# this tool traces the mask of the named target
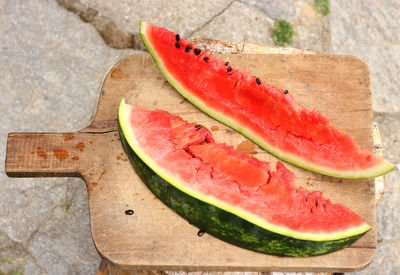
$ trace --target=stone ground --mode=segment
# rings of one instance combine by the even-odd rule
[[[335,0],[330,3],[330,15],[323,16],[315,12],[312,6],[313,1],[299,0],[272,1],[238,0],[169,1],[67,0],[28,0],[24,1],[0,0],[0,119],[0,166],[4,167],[7,132],[30,131],[34,132],[47,131],[64,132],[78,130],[86,126],[94,114],[102,81],[111,66],[126,55],[141,52],[143,47],[137,33],[139,20],[146,20],[179,31],[185,37],[204,36],[230,41],[240,41],[268,45],[272,45],[271,33],[275,19],[284,19],[293,23],[295,35],[291,46],[323,53],[347,54],[357,56],[366,62],[370,67],[374,97],[373,107],[383,138],[387,158],[394,163],[400,163],[400,153],[400,25],[394,22],[400,15],[400,2],[396,0]],[[83,180],[68,178],[20,179],[9,178],[0,170],[0,274],[95,274],[100,261],[90,236],[87,193]],[[400,175],[398,169],[386,176],[386,192],[377,210],[378,224],[378,245],[375,257],[371,264],[357,274],[400,274],[400,230],[398,224],[400,217],[400,185],[395,181]]]

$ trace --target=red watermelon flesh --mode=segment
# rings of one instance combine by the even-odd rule
[[[356,214],[341,204],[333,204],[318,191],[310,192],[303,188],[296,188],[294,184],[294,174],[279,161],[275,170],[271,169],[269,163],[247,156],[227,145],[215,143],[209,130],[202,126],[186,122],[181,118],[164,111],[151,111],[138,107],[131,106],[122,102],[120,108],[120,124],[130,145],[145,163],[171,184],[190,195],[212,204],[271,231],[280,232],[284,231],[293,237],[316,240],[334,239],[367,231],[370,227]],[[129,117],[125,121],[122,117]]]
[[[286,91],[264,83],[260,80],[246,72],[237,69],[212,55],[200,50],[193,44],[186,41],[167,29],[158,27],[146,22],[141,22],[141,33],[143,40],[162,73],[173,86],[185,97],[204,112],[235,129],[268,151],[282,159],[304,168],[327,175],[348,178],[364,178],[377,176],[393,170],[395,166],[382,158],[360,148],[350,136],[333,125],[330,121],[315,110],[309,110],[297,103],[291,94]]]

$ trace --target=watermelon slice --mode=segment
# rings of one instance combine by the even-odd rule
[[[145,45],[159,68],[171,85],[175,87],[178,92],[200,109],[214,118],[236,130],[263,148],[281,159],[306,169],[335,177],[350,178],[366,178],[378,176],[393,170],[396,166],[382,158],[361,149],[350,136],[333,125],[324,117],[315,111],[311,111],[298,104],[289,92],[263,83],[260,79],[245,72],[238,70],[211,54],[206,53],[167,29],[158,27],[142,21],[140,28],[140,33]]]
[[[152,192],[177,213],[201,229],[221,239],[245,248],[274,255],[299,257],[326,254],[343,248],[354,242],[370,229],[361,217],[342,205],[333,204],[318,191],[310,192],[302,188],[296,188],[293,183],[294,174],[278,161],[275,171],[271,170],[269,163],[245,155],[224,144],[215,143],[209,130],[202,126],[186,122],[181,118],[164,111],[152,111],[129,105],[122,99],[119,109],[120,136],[124,147],[137,173]]]

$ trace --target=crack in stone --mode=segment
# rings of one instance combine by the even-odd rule
[[[76,188],[72,188],[71,186],[71,182],[68,182],[65,194],[65,199],[64,204],[62,204],[60,205],[64,208],[65,212],[68,212],[69,208],[72,206],[72,202],[73,202],[76,196],[77,190]]]
[[[147,50],[141,38],[139,33],[133,33],[121,31],[112,19],[108,17],[99,14],[99,12],[93,8],[87,7],[78,0],[55,0],[61,7],[79,16],[83,22],[91,24],[101,36],[106,45],[116,49],[130,49],[147,51]],[[238,2],[248,6],[249,5],[239,0],[233,0],[224,8],[200,26],[187,33],[186,37],[189,38],[204,28],[226,11],[226,10],[230,8],[234,2]],[[262,11],[260,8],[254,7],[255,8]]]
[[[400,120],[400,112],[382,112],[374,111],[373,113],[373,117],[375,118],[384,117],[399,118]]]
[[[191,37],[197,32],[204,28],[208,25],[214,20],[222,14],[228,9],[230,8],[233,3],[237,1],[238,0],[233,0],[224,8],[219,12],[213,16],[208,20],[200,26],[195,29],[187,34],[187,37]]]
[[[4,232],[1,233],[6,236],[13,244],[14,245],[18,246],[17,250],[20,255],[17,259],[21,259],[22,261],[20,264],[23,269],[22,272],[24,270],[27,260],[28,257],[31,258],[34,263],[38,268],[41,272],[41,274],[47,274],[47,273],[46,269],[39,264],[36,259],[29,250],[28,247],[21,242],[12,239],[9,235]],[[33,233],[38,230],[34,230],[36,231],[32,232],[28,240],[28,244],[33,235]],[[0,247],[1,251],[2,250],[6,247]],[[0,270],[0,274],[2,274],[1,272]]]
[[[29,237],[26,242],[26,243],[25,247],[24,245],[22,246],[25,253],[29,256],[30,256],[36,266],[40,269],[42,275],[43,274],[47,274],[47,273],[46,269],[39,264],[36,259],[33,255],[29,250],[29,247],[30,243],[34,237],[46,223],[47,222],[53,219],[56,208],[60,206],[58,204],[51,209],[51,213],[49,217],[42,220],[36,228],[36,229],[32,231]]]
[[[50,210],[51,212],[50,216],[46,218],[43,219],[38,225],[30,234],[30,235],[26,241],[26,247],[28,247],[33,238],[35,234],[37,234],[40,230],[45,224],[45,223],[49,221],[53,218],[55,210],[58,206],[59,205],[55,206]]]
[[[23,271],[20,269],[24,267],[26,257],[22,243],[14,240],[4,231],[0,231],[0,274],[17,274],[17,271]]]
[[[392,244],[397,242],[400,241],[400,237],[396,237],[398,238],[378,238],[377,241],[378,245],[382,244],[383,243],[388,244]]]
[[[32,254],[27,248],[23,247],[24,252],[31,258],[34,263],[38,268],[40,270],[41,274],[48,274],[45,268],[38,263],[36,259]]]
[[[118,28],[114,21],[110,18],[100,15],[98,11],[92,8],[84,6],[79,0],[55,0],[59,5],[69,11],[79,16],[81,20],[92,25],[97,31],[103,39],[105,43],[109,46],[113,48],[120,49],[125,49],[130,48],[136,50],[146,50],[139,33],[124,32],[118,29]]]
[[[264,9],[262,9],[256,5],[254,5],[244,2],[241,0],[234,0],[248,7],[253,8],[261,12],[269,18],[273,20],[274,21],[278,20],[279,18],[272,17],[270,13],[269,15]]]

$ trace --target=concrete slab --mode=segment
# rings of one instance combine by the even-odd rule
[[[400,25],[395,21],[400,15],[400,5],[399,1],[393,0],[387,0],[375,1],[371,0],[363,1],[356,1],[336,0],[331,2],[331,48],[333,53],[353,55],[361,59],[368,64],[371,72],[373,93],[373,107],[375,111],[382,112],[400,112],[400,95],[399,91],[400,83]]]

